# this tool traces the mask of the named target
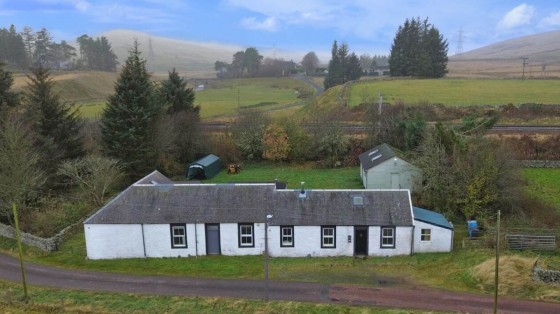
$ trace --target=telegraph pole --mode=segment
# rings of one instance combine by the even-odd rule
[[[22,280],[24,291],[24,299],[25,303],[27,303],[29,299],[24,268],[21,241],[19,226],[18,214],[17,212],[16,205],[14,202],[13,207],[13,211],[16,229],[16,237],[19,251],[20,265],[21,270]]]
[[[494,304],[493,313],[496,314],[497,312],[498,293],[499,271],[499,260],[500,238],[500,218],[501,214],[499,210],[498,209],[497,220],[496,241],[496,249],[495,270],[495,283],[494,300]]]
[[[526,57],[521,57],[521,58],[523,61],[523,66],[522,79],[526,78],[524,77],[525,71],[525,66],[529,63],[526,61],[530,58]]]

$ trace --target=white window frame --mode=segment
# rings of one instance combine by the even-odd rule
[[[336,248],[336,226],[321,226],[321,248]],[[331,233],[330,231],[332,231],[332,235]],[[328,243],[331,242],[332,240],[332,243]]]
[[[240,223],[238,226],[238,233],[239,247],[253,247],[255,246],[254,237],[254,224],[252,223]]]
[[[171,238],[171,247],[174,248],[187,248],[187,235],[186,224],[171,224],[170,226]],[[179,242],[183,242],[181,243],[176,243],[176,238]],[[182,231],[182,235],[180,232],[177,231]]]
[[[380,242],[381,248],[395,248],[396,240],[396,228],[391,226],[392,227],[381,227],[380,234]]]
[[[431,229],[425,228],[423,229],[421,229],[421,233],[420,236],[421,242],[431,242]],[[424,238],[428,237],[427,238],[427,239]]]
[[[280,229],[280,246],[283,247],[294,247],[294,226],[281,226]],[[289,234],[285,234],[284,231],[289,231]],[[283,240],[286,239],[286,241]]]

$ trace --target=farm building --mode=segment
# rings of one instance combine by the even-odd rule
[[[425,244],[417,247],[416,224],[424,221],[415,220],[408,190],[308,190],[304,188],[293,190],[279,188],[275,183],[247,184],[196,184],[174,183],[156,171],[129,187],[90,217],[84,222],[87,256],[91,259],[162,257],[180,257],[219,254],[226,255],[262,255],[267,240],[270,255],[290,257],[307,256],[381,256],[408,255],[417,252],[433,251],[428,242],[439,243],[439,229],[432,227],[429,240],[424,239]],[[265,238],[265,224],[268,232]]]
[[[360,165],[360,175],[365,189],[407,189],[412,192],[420,176],[419,170],[413,165],[400,158],[388,144],[381,144],[359,155]]]
[[[210,179],[221,171],[221,163],[220,158],[212,154],[209,154],[203,158],[196,161],[190,164],[187,168],[186,175],[187,179]]]

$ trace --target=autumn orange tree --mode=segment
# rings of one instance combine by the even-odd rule
[[[289,155],[290,149],[288,138],[288,135],[285,129],[277,123],[274,123],[267,126],[264,133],[263,140],[263,153],[262,158],[273,161],[278,161],[287,160]]]

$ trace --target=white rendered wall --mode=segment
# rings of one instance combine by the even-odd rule
[[[294,247],[280,247],[280,226],[269,226],[269,255],[276,257],[298,257],[313,256],[317,257],[324,256],[353,256],[354,244],[353,234],[354,230],[354,226],[336,226],[336,248],[321,248],[321,226],[294,226]],[[348,243],[348,235],[352,235],[352,243]]]
[[[186,224],[186,236],[187,248],[171,248],[171,237],[170,224],[146,224],[144,227],[144,235],[146,250],[146,257],[181,257],[196,256],[196,246],[194,224]]]
[[[381,227],[375,226],[369,226],[369,232],[368,242],[369,246],[368,256],[384,256],[407,255],[411,255],[412,238],[413,234],[412,233],[413,227],[395,227],[395,248],[381,248]]]
[[[419,175],[411,164],[397,157],[396,163],[394,157],[372,168],[367,170],[364,180],[365,187],[368,189],[391,189],[391,173],[399,173],[399,189],[408,189],[412,191],[414,187],[414,176]]]
[[[239,247],[239,232],[237,223],[221,223],[220,227],[221,255],[257,255],[264,253],[264,223],[254,223],[254,247]]]
[[[144,257],[144,249],[142,239],[142,234],[141,225],[137,224],[133,225],[127,224],[84,224],[87,255],[89,259],[108,259],[123,258]]]
[[[448,229],[443,228],[415,220],[414,222],[415,226],[414,237],[414,250],[416,253],[427,252],[450,252],[452,249],[453,231]],[[431,241],[421,241],[421,229],[431,229]]]

